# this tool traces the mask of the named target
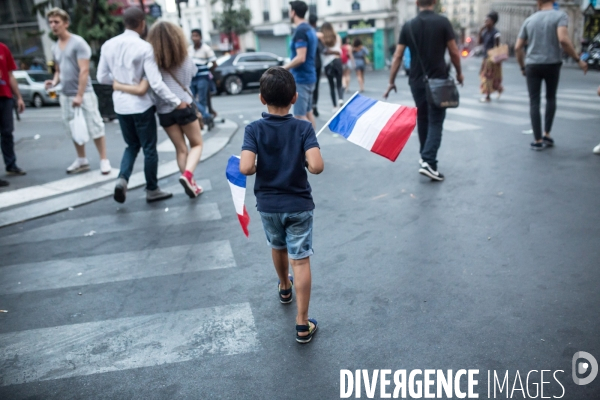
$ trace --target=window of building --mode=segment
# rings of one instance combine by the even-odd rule
[[[263,0],[263,21],[265,22],[269,22],[270,20],[270,12],[269,14],[270,8],[270,0]]]

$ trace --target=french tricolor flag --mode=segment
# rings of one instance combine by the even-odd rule
[[[330,130],[341,135],[350,141],[372,152],[380,155],[392,161],[396,160],[412,133],[416,125],[416,118],[417,112],[416,108],[403,106],[370,99],[359,94],[355,94],[331,120],[328,124]]]
[[[231,191],[236,212],[244,233],[248,238],[249,234],[248,228],[250,219],[245,206],[246,176],[239,171],[240,158],[236,156],[231,156],[227,164],[226,175]]]

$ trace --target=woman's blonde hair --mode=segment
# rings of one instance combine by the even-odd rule
[[[337,39],[337,35],[331,23],[327,22],[326,22],[321,26],[321,31],[323,35],[323,44],[328,47],[333,47],[336,45]]]
[[[182,29],[178,26],[168,21],[157,21],[151,28],[148,34],[147,40],[152,45],[156,61],[159,68],[168,71],[180,66],[188,56],[187,47],[187,41]]]

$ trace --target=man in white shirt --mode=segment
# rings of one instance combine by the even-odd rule
[[[145,16],[142,10],[136,7],[129,7],[123,14],[123,21],[126,29],[124,33],[109,40],[102,46],[96,79],[101,83],[113,85],[113,79],[123,84],[138,85],[143,78],[147,79],[155,94],[178,108],[185,108],[188,104],[183,102],[170,91],[163,81],[155,60],[153,50],[150,44],[140,38],[146,27]],[[155,116],[155,107],[149,93],[139,96],[114,90],[113,97],[114,108],[119,121],[123,137],[127,145],[122,159],[119,178],[115,187],[114,200],[120,203],[125,202],[128,182],[139,150],[143,149],[145,160],[144,167],[146,181],[147,203],[172,197],[171,193],[161,191],[157,183],[158,155],[156,147],[157,143],[157,128]]]
[[[192,93],[195,100],[197,99],[198,107],[203,116],[204,122],[211,126],[213,117],[209,112],[209,102],[208,104],[210,85],[210,74],[216,67],[216,56],[211,47],[202,41],[202,33],[200,29],[193,29],[191,36],[193,44],[188,47],[188,54],[193,60],[198,69],[196,74],[192,81],[191,88]],[[213,66],[209,69],[210,62]]]

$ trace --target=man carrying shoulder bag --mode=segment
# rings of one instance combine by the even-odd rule
[[[457,72],[456,79],[461,86],[464,80],[460,62],[460,54],[455,39],[454,31],[448,19],[435,13],[433,8],[437,0],[416,0],[420,10],[418,16],[403,26],[393,60],[390,75],[390,83],[383,97],[387,98],[392,90],[396,91],[395,78],[402,63],[405,47],[409,48],[412,55],[409,82],[414,100],[418,110],[417,115],[417,122],[421,156],[419,173],[435,181],[443,181],[445,176],[438,171],[437,153],[441,143],[442,130],[447,108],[458,106],[458,94],[449,78],[449,69],[444,57],[448,49],[451,61]]]

